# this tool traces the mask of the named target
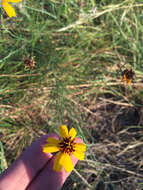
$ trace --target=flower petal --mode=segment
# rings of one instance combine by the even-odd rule
[[[85,154],[84,156],[84,152],[76,151],[72,152],[72,154],[79,160],[84,160]]]
[[[9,17],[16,17],[16,15],[15,11],[13,7],[7,3],[3,3],[2,1],[2,6],[3,8],[6,12]]]
[[[23,1],[21,0],[7,0],[8,2],[17,3]]]
[[[9,2],[6,0],[1,0],[1,4],[3,5],[4,4]]]
[[[58,146],[59,141],[60,142],[58,139],[51,137],[49,137],[45,140],[50,144],[54,144],[52,145]]]
[[[75,129],[73,128],[71,128],[69,132],[69,137],[70,135],[72,140],[73,139],[75,138],[77,133]]]
[[[64,157],[64,159],[63,166],[66,172],[69,172],[73,170],[73,163],[69,154],[65,154]]]
[[[86,151],[86,145],[83,143],[76,143],[75,145],[75,149],[74,147],[75,151],[79,151],[82,152]]]
[[[54,170],[58,172],[60,172],[62,170],[64,161],[64,154],[60,152],[56,154],[56,159],[55,157],[53,169]]]
[[[124,74],[122,78],[122,80],[126,81],[127,79],[126,75]]]
[[[55,146],[57,145],[49,144],[45,144],[43,147],[43,152],[48,153],[56,152],[59,151],[59,147]]]
[[[69,136],[68,133],[68,129],[66,125],[61,125],[60,128],[60,134],[62,138],[65,138]]]
[[[127,83],[130,84],[131,84],[131,79],[127,79]]]

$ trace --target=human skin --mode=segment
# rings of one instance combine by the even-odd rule
[[[64,169],[63,168],[61,172],[57,172],[53,170],[53,163],[55,158],[56,157],[49,153],[44,153],[42,152],[43,146],[46,142],[47,137],[53,137],[58,139],[58,136],[55,134],[49,134],[47,135],[42,137],[35,142],[23,152],[23,153],[11,166],[0,175],[0,190],[41,190],[39,189],[46,190],[60,190],[63,184],[71,172],[66,173]],[[72,157],[73,165],[77,164],[77,159],[73,156]],[[83,142],[80,138],[76,138],[76,142],[82,143]]]

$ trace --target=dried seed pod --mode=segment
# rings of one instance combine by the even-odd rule
[[[24,59],[24,64],[26,68],[33,69],[35,65],[34,57],[29,57]]]

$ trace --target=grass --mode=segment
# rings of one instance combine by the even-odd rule
[[[142,162],[143,126],[143,83],[143,55],[142,51],[143,47],[143,29],[142,25],[143,11],[142,12],[143,4],[141,0],[131,0],[123,1],[119,0],[105,1],[83,0],[60,1],[52,0],[48,1],[30,0],[17,5],[16,11],[17,15],[16,19],[11,19],[7,17],[5,13],[1,14],[0,39],[0,130],[3,135],[0,146],[0,156],[1,160],[0,171],[2,171],[14,160],[20,155],[23,150],[37,138],[49,132],[58,132],[58,127],[62,124],[66,124],[70,127],[74,126],[77,130],[80,137],[84,139],[88,147],[85,161],[79,162],[72,174],[64,185],[63,189],[94,189],[98,190],[133,189],[140,190],[143,188],[142,179],[143,166]],[[126,68],[132,69],[135,73],[133,82],[129,85],[121,80],[121,73]],[[32,56],[35,64],[33,69],[25,65],[25,59],[30,59]],[[97,10],[93,11],[95,5]]]

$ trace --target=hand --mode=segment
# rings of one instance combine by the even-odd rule
[[[53,170],[53,162],[55,158],[56,157],[49,153],[47,154],[43,153],[42,150],[43,146],[46,142],[47,137],[53,137],[57,138],[59,137],[55,134],[50,134],[42,137],[31,145],[9,168],[0,175],[0,190],[46,190],[48,189],[53,190],[57,190],[61,189],[62,186],[66,179],[70,174],[70,172],[67,174],[63,168],[61,172],[57,172]],[[72,156],[72,160],[74,165],[78,162],[76,158]],[[81,142],[81,140],[77,139],[78,142]]]

